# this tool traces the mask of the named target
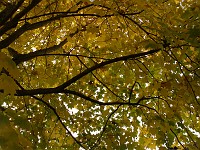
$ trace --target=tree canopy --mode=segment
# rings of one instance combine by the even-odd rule
[[[200,0],[194,0],[59,0],[0,0],[0,7],[0,142],[0,149],[6,150],[41,149],[66,149],[70,150],[88,149],[92,150],[117,149],[121,150],[130,149],[142,150],[147,149],[155,149],[164,150],[169,149],[200,150],[200,144],[200,42]]]

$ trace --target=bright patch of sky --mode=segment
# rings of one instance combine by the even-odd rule
[[[34,47],[31,48],[34,53],[37,49]]]

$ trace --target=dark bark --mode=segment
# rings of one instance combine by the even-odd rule
[[[54,88],[41,88],[29,90],[17,90],[17,91],[16,95],[19,96],[36,95],[39,94],[46,94],[59,93],[63,93],[64,89],[66,88],[80,79],[86,75],[97,69],[107,65],[110,64],[121,61],[125,61],[129,59],[135,59],[143,57],[159,52],[162,49],[155,49],[146,52],[142,52],[137,54],[133,54],[125,56],[119,57],[106,61],[103,62],[95,65],[85,70],[79,74],[70,79],[62,84]]]

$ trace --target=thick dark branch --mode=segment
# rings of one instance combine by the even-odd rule
[[[53,21],[58,20],[62,18],[69,17],[81,16],[102,17],[110,17],[116,15],[114,14],[108,14],[103,15],[93,14],[79,14],[67,12],[63,13],[58,15],[42,21],[38,22],[32,24],[26,23],[22,26],[20,28],[5,39],[0,42],[0,49],[5,48],[8,46],[24,33],[29,30],[33,30],[44,26],[49,23]],[[4,25],[4,26],[0,31],[0,35],[2,35],[7,31],[12,28],[17,26],[18,20],[13,22],[11,22],[12,27],[8,27],[11,25]],[[119,15],[126,16],[126,14],[125,14],[121,14]],[[135,14],[141,13],[142,11],[140,12],[136,12]],[[135,23],[141,28],[137,23],[138,22],[133,22]],[[36,0],[39,1],[41,0]],[[132,14],[134,14],[133,12]]]
[[[63,90],[58,90],[54,88],[37,88],[39,89],[25,90],[17,90],[16,92],[16,96],[23,96],[34,95],[45,94],[62,93]]]
[[[158,52],[162,49],[154,49],[156,50],[151,50],[146,52],[142,52],[137,54],[133,54],[125,56],[115,58],[101,63],[97,64],[96,65],[89,68],[85,70],[79,74],[75,76],[69,80],[59,86],[55,88],[43,88],[28,90],[17,90],[17,94],[15,95],[20,96],[32,95],[43,94],[60,93],[62,93],[64,89],[73,83],[75,83],[75,82],[91,72],[106,65],[121,61],[125,61],[129,59],[135,59],[141,57],[145,57],[146,55],[150,55]]]
[[[53,91],[56,90],[52,88],[50,92],[50,89],[46,89],[45,91],[45,89],[29,90],[18,90],[16,96],[24,96],[35,95],[35,92],[37,92],[37,94],[52,94],[61,93],[70,94],[74,95],[91,102],[99,105],[105,105],[103,106],[110,105],[122,105],[139,106],[146,107],[146,108],[156,111],[158,113],[155,109],[150,107],[146,105],[140,104],[141,101],[146,100],[152,99],[156,99],[159,97],[144,97],[140,98],[137,102],[133,103],[129,102],[116,101],[112,102],[103,102],[96,100],[81,93],[75,91],[69,90],[65,90],[57,92]]]
[[[16,5],[12,5],[12,4],[6,6],[6,7],[0,14],[1,18],[0,22],[0,26],[1,26],[10,19],[11,19],[11,18],[20,6],[23,4],[24,0],[20,0]]]
[[[52,46],[52,47],[47,48],[43,49],[33,52],[31,52],[27,54],[19,54],[17,57],[13,58],[13,61],[17,64],[21,63],[22,62],[30,60],[39,56],[43,56],[49,53],[51,53],[62,47],[64,44],[68,42],[68,38],[66,38],[61,42],[60,43],[60,44]],[[71,37],[71,38],[79,32],[80,30],[77,29],[74,33],[72,33],[67,37]]]
[[[42,21],[31,24],[30,24],[27,22],[16,31],[10,35],[5,39],[0,42],[0,49],[5,48],[11,44],[13,42],[24,33],[27,31],[36,29],[44,26],[49,23],[53,21],[58,20],[63,17],[65,17],[61,15],[59,16],[53,17]]]
[[[135,103],[125,102],[118,101],[110,102],[102,102],[91,98],[81,93],[75,91],[69,90],[63,90],[62,92],[58,92],[60,93],[71,94],[77,96],[93,103],[96,104],[103,106],[114,105],[121,105],[125,106],[125,105],[137,107],[144,107],[154,111],[158,114],[159,114],[157,110],[153,108],[143,104],[141,104],[139,103],[143,100],[156,99],[159,97],[143,97],[136,102]],[[33,98],[33,94],[31,93],[35,93],[31,91],[34,91],[32,90],[18,90],[17,92],[17,96],[30,96],[32,95]],[[43,88],[41,91],[41,94],[51,94],[49,93],[47,93]],[[55,93],[56,92],[51,92],[51,93]]]
[[[15,16],[14,18],[5,24],[4,25],[2,29],[0,31],[0,36],[1,36],[7,32],[9,30],[16,27],[18,23],[18,22],[20,19],[21,18],[25,15],[32,9],[40,2],[43,0],[32,0],[32,2],[24,9],[16,15]]]
[[[10,35],[5,39],[0,42],[0,49],[5,48],[11,44],[13,42],[21,35],[26,31],[27,31],[29,26],[31,25],[28,24],[24,24],[24,25],[20,27],[20,28]],[[0,31],[1,33],[1,29]]]
[[[47,20],[31,24],[27,23],[26,23],[13,33],[10,35],[5,39],[0,42],[0,49],[5,48],[11,44],[13,42],[24,33],[29,30],[31,30],[36,29],[45,25],[54,20],[49,19]]]
[[[56,88],[57,89],[62,90],[60,89],[64,89],[84,76],[93,71],[106,65],[114,63],[120,61],[125,61],[129,59],[135,59],[141,57],[145,57],[146,55],[150,55],[156,53],[162,49],[153,49],[155,50],[151,50],[146,52],[142,52],[137,54],[133,54],[120,57],[115,58],[104,62],[98,64],[85,70],[81,73],[72,78]]]
[[[43,0],[31,0],[33,1],[29,4],[31,5],[29,5],[15,16],[13,19],[13,21],[19,21],[20,19],[21,18],[25,15],[31,10],[38,4]]]

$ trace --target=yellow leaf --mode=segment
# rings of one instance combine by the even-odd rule
[[[4,68],[8,71],[11,76],[15,78],[15,79],[19,77],[19,72],[14,61],[5,54],[2,52],[0,52],[0,62],[1,60],[0,66],[0,70],[1,72],[2,68]]]
[[[71,136],[68,140],[67,138],[67,144],[72,145],[74,142],[74,140]]]
[[[2,75],[0,75],[0,89],[3,89],[4,91],[4,95],[10,94],[13,95],[16,93],[17,87],[16,83],[15,82],[11,77],[6,75],[7,74],[2,73]]]

